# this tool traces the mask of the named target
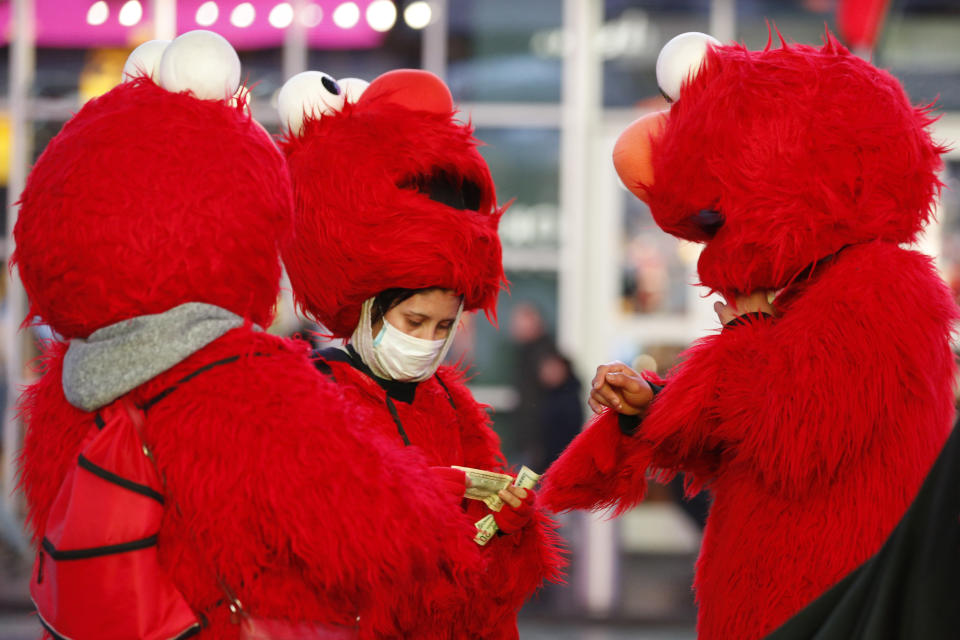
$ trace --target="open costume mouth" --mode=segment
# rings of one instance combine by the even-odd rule
[[[775,288],[766,289],[767,300],[771,305],[784,294],[792,295],[797,286],[808,283],[818,278],[840,253],[851,245],[846,245],[835,252],[822,257],[812,262],[792,276],[780,286]],[[736,292],[736,295],[743,295],[742,292]]]
[[[461,176],[455,172],[437,167],[428,174],[416,174],[405,177],[396,185],[402,189],[413,189],[425,195],[434,201],[459,210],[479,211],[482,197],[482,192],[480,186],[474,182]]]

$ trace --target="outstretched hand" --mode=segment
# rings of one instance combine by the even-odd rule
[[[646,412],[647,407],[653,398],[653,392],[649,384],[634,370],[622,362],[611,362],[598,367],[591,385],[591,391],[588,403],[594,413],[600,413],[605,406],[625,415],[638,415]]]

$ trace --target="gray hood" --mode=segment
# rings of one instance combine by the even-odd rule
[[[234,328],[242,327],[245,322],[242,317],[215,305],[193,302],[183,304],[160,314],[139,316],[104,327],[94,332],[86,339],[72,339],[64,359],[62,382],[66,398],[73,406],[86,411],[92,411],[104,406],[159,374],[169,369]]]

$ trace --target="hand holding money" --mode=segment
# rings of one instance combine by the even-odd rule
[[[478,469],[456,466],[451,469],[462,471],[466,476],[469,483],[465,496],[470,499],[483,500],[492,511],[499,511],[503,503],[498,494],[509,486],[514,479],[509,475]]]
[[[535,495],[532,490],[541,476],[524,466],[518,474],[509,493],[503,491],[503,499],[512,508],[505,510],[497,510],[475,523],[477,531],[474,541],[481,546],[485,546],[500,528],[500,522],[511,531],[504,530],[505,534],[516,531],[525,526],[533,514],[533,504]],[[515,508],[511,498],[517,502],[519,508]]]
[[[506,534],[514,533],[524,528],[533,516],[535,495],[534,491],[512,486],[509,491],[514,493],[507,494],[506,490],[502,492],[504,501],[508,504],[510,508],[505,508],[493,514],[496,523],[500,531]],[[523,492],[523,499],[518,499],[518,492]]]

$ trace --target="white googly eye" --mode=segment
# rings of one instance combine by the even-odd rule
[[[171,40],[150,40],[140,45],[131,52],[122,70],[121,82],[126,82],[138,77],[147,76],[154,80],[157,79],[160,60]]]
[[[304,71],[290,78],[279,91],[277,99],[277,107],[281,122],[294,135],[301,135],[305,117],[320,118],[338,111],[344,106],[345,92],[333,78],[325,73],[317,71]]]
[[[721,46],[718,40],[706,34],[697,32],[688,32],[677,36],[672,39],[662,48],[656,63],[656,75],[659,88],[669,102],[678,100],[682,83],[697,74],[706,57],[708,45]]]
[[[368,87],[370,83],[364,80],[356,78],[344,78],[337,81],[345,96],[345,101],[351,103],[356,104],[364,91]]]
[[[189,90],[197,98],[207,100],[227,100],[235,95],[240,85],[240,63],[238,55],[226,39],[214,32],[203,30],[195,30],[180,35],[168,45],[160,60],[158,76],[160,85],[167,90],[176,93]]]

